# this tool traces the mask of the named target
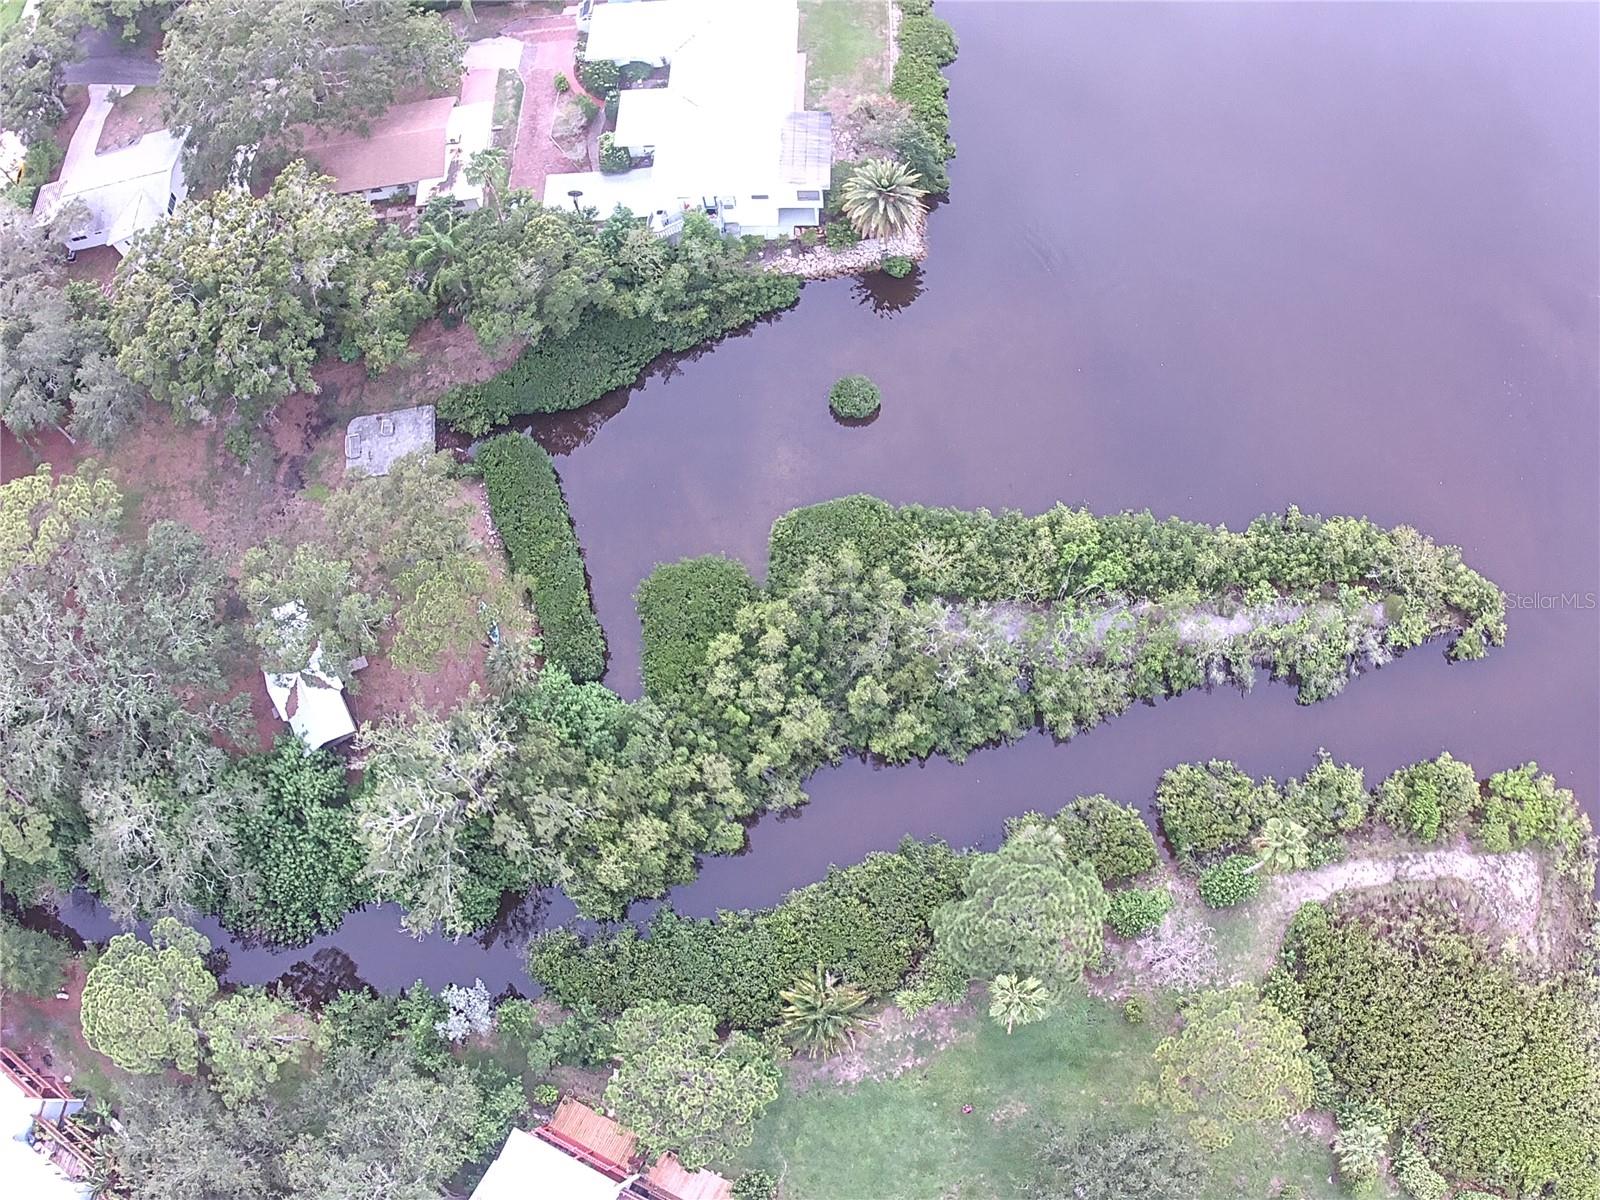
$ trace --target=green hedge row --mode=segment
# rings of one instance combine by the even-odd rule
[[[940,70],[957,57],[957,41],[950,25],[932,14],[932,0],[899,0],[902,16],[899,34],[899,52],[891,82],[891,94],[909,105],[918,120],[938,144],[944,147],[946,159],[954,156],[955,148],[949,137],[948,81]]]
[[[930,920],[936,907],[958,896],[968,863],[942,843],[904,841],[895,853],[875,853],[853,867],[832,869],[823,880],[793,892],[778,906],[753,912],[724,913],[714,920],[681,917],[668,907],[658,913],[644,937],[632,925],[585,943],[572,931],[556,931],[539,938],[530,949],[529,971],[551,995],[569,1008],[587,1001],[609,1014],[648,1000],[707,1005],[724,1025],[753,1029],[776,1025],[783,1004],[778,992],[819,965],[879,998],[893,993],[931,943]]]
[[[631,386],[655,358],[670,351],[683,351],[717,338],[764,315],[792,305],[798,299],[800,283],[793,277],[755,270],[741,270],[728,275],[713,290],[689,298],[684,309],[663,320],[595,314],[567,337],[539,343],[525,351],[505,372],[483,383],[459,386],[444,393],[437,405],[440,417],[456,429],[477,436],[517,415],[568,411],[593,402],[612,390]]]
[[[483,383],[458,386],[445,393],[437,405],[441,418],[458,429],[476,436],[516,415],[568,411],[594,401],[609,391],[632,384],[651,361],[669,348],[666,337],[654,321],[605,317],[589,321],[569,337],[541,344],[524,352],[506,371]]]
[[[488,493],[492,520],[506,548],[513,570],[531,581],[546,660],[580,681],[597,680],[604,675],[606,654],[604,634],[592,608],[581,554],[560,484],[547,452],[530,438],[508,433],[485,443],[477,453]]]

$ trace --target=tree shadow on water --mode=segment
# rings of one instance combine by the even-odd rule
[[[904,277],[896,278],[883,271],[876,271],[855,277],[852,287],[852,296],[858,304],[870,308],[874,314],[883,317],[892,317],[914,302],[922,293],[925,287],[921,266],[915,266]]]

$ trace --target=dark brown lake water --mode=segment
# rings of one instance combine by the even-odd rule
[[[1451,544],[1512,596],[1508,645],[1480,664],[1447,665],[1436,643],[1356,682],[1336,701],[1301,709],[1287,687],[1192,695],[1130,713],[1065,747],[1039,735],[953,763],[883,769],[855,760],[815,775],[800,813],[756,825],[745,856],[707,860],[699,880],[669,898],[686,913],[761,904],[907,834],[992,845],[1006,816],[1098,791],[1143,804],[1166,766],[1215,755],[1281,778],[1305,769],[1319,746],[1367,768],[1370,779],[1446,748],[1486,772],[1534,758],[1595,809],[1600,793],[1600,18],[1596,6],[1397,4],[1174,5],[940,2],[962,41],[953,81],[953,197],[932,217],[930,261],[910,280],[809,284],[798,307],[591,408],[533,425],[558,462],[612,651],[610,686],[638,694],[639,633],[631,593],[656,562],[720,550],[762,571],[770,521],[793,506],[864,490],[894,501],[1042,510],[1059,500],[1104,511],[1133,508],[1236,527],[1283,506],[1411,524]],[[410,942],[388,908],[353,914],[320,948],[325,972],[352,972],[382,988],[473,979],[527,988],[519,949],[531,927],[571,915],[562,898],[528,903],[484,940]],[[866,429],[836,425],[825,404],[830,383],[853,370],[872,374],[885,393],[882,415]],[[309,953],[232,947],[233,978],[270,980]],[[108,929],[82,908],[66,917],[91,936]]]

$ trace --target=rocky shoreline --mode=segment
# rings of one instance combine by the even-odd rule
[[[900,256],[920,262],[927,256],[927,220],[925,215],[916,228],[903,235],[881,239],[865,239],[851,246],[835,249],[821,244],[807,249],[792,245],[764,264],[766,270],[807,279],[825,279],[858,274],[879,269],[887,258]]]

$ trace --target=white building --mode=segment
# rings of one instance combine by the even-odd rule
[[[798,226],[818,225],[832,162],[831,116],[805,110],[805,56],[798,50],[799,22],[797,0],[637,0],[631,3],[605,3],[594,8],[586,51],[587,59],[668,67],[666,87],[631,87],[620,94],[614,140],[637,158],[650,158],[650,164],[622,173],[581,172],[547,176],[543,198],[545,205],[594,208],[603,219],[620,206],[649,219],[652,228],[671,233],[686,211],[705,210],[729,233],[789,237]]]
[[[320,642],[312,651],[307,665],[298,672],[284,673],[262,670],[266,688],[278,717],[313,750],[354,735],[355,725],[344,696],[345,686],[341,678],[323,672]],[[296,602],[277,606],[271,614],[281,626],[303,627],[307,618],[304,608]],[[354,667],[365,666],[365,660],[357,660]]]
[[[472,1193],[471,1200],[528,1200],[535,1197],[565,1200],[618,1200],[628,1186],[629,1179],[614,1179],[534,1135],[514,1128],[501,1151]]]
[[[84,1108],[84,1099],[72,1097],[61,1082],[36,1070],[11,1050],[0,1048],[0,1179],[5,1185],[5,1195],[23,1200],[87,1200],[91,1190],[85,1178],[90,1168],[89,1147],[82,1134],[69,1128],[64,1121]]]
[[[78,214],[62,232],[62,242],[73,251],[108,245],[125,255],[134,236],[162,221],[187,194],[181,158],[183,140],[164,130],[147,133],[126,147],[97,154],[98,143],[118,95],[118,88],[105,85],[90,85],[89,102],[71,138],[57,180],[41,187],[34,207],[37,220],[46,225],[76,204]]]

